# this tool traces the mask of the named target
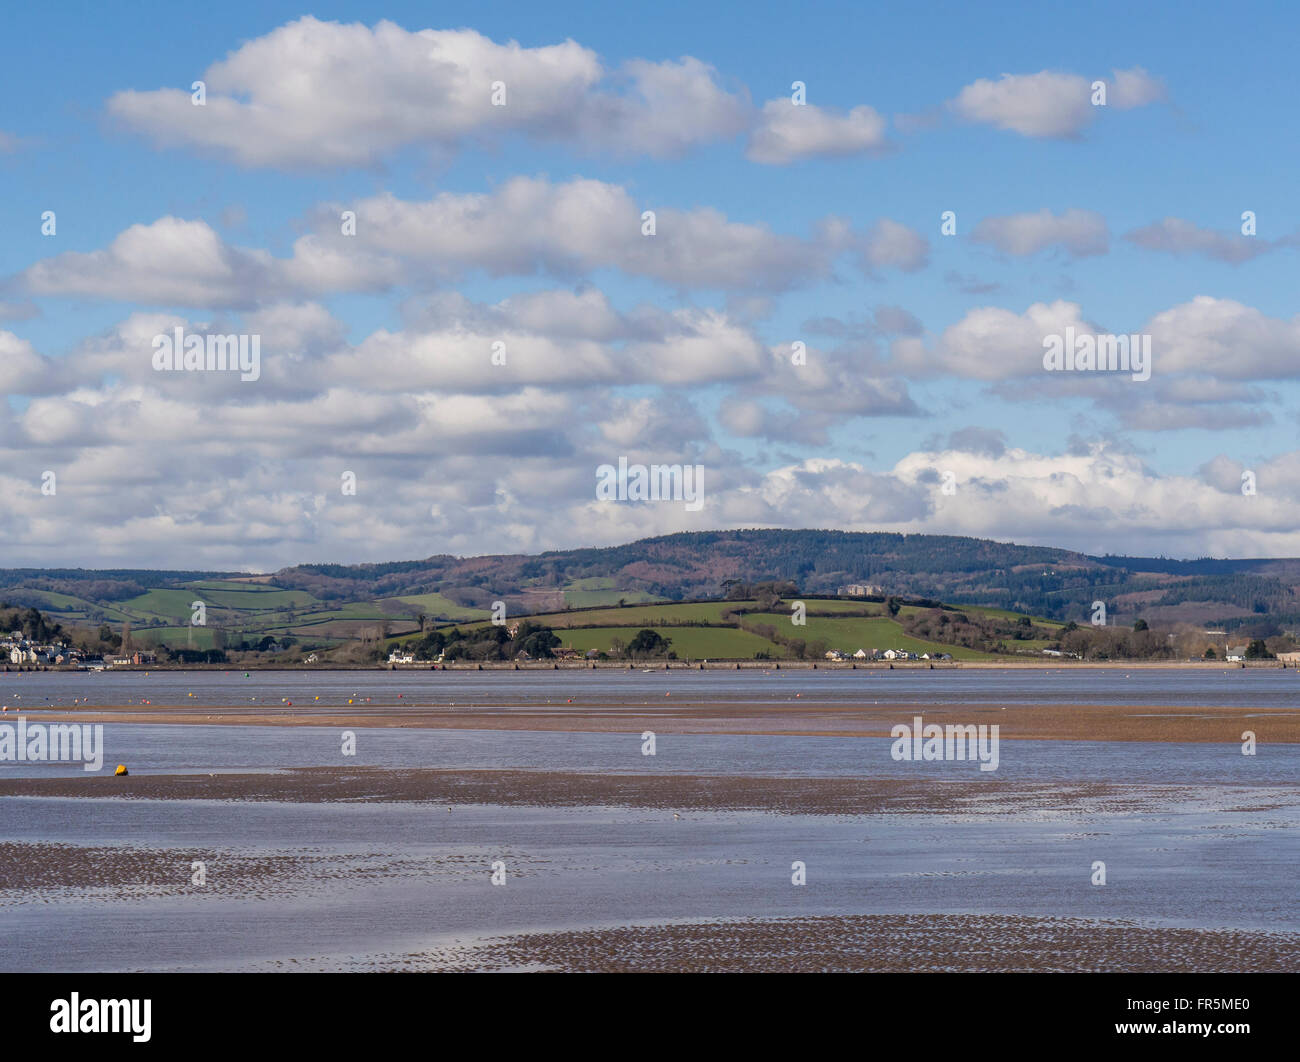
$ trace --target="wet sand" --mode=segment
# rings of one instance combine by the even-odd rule
[[[1239,743],[1244,729],[1253,730],[1259,742],[1300,743],[1300,708],[1252,708],[1163,705],[1016,705],[903,703],[845,705],[789,696],[789,704],[769,705],[691,703],[685,696],[640,705],[610,701],[568,705],[506,704],[489,708],[467,705],[295,707],[88,706],[84,708],[24,709],[44,722],[371,727],[619,733],[653,730],[657,733],[888,737],[892,727],[921,715],[928,724],[999,724],[1003,740],[1067,740],[1208,743]]]
[[[1196,786],[1125,786],[1094,782],[1064,783],[1005,782],[997,779],[944,781],[829,777],[773,777],[611,774],[522,770],[472,770],[309,767],[270,773],[187,774],[0,779],[0,795],[33,797],[272,801],[295,803],[364,802],[422,802],[452,808],[459,804],[543,807],[623,807],[689,811],[758,811],[781,814],[854,815],[917,813],[1011,815],[1084,806],[1114,814],[1146,811],[1156,802],[1192,801],[1204,790]],[[1242,790],[1250,809],[1273,807],[1274,800],[1267,791]]]
[[[495,970],[526,969],[572,972],[1172,972],[1294,972],[1300,965],[1300,934],[1158,927],[1125,921],[954,914],[950,915],[864,915],[637,926],[507,936],[427,954],[382,957],[379,968],[402,970]]]
[[[320,845],[280,852],[226,847],[157,847],[132,844],[108,846],[47,842],[0,842],[0,908],[25,904],[47,905],[62,900],[109,899],[114,903],[146,901],[166,896],[201,896],[208,899],[234,898],[242,901],[322,895],[342,886],[363,889],[402,878],[426,882],[433,875],[469,880],[482,878],[482,861],[464,855],[406,856],[387,851],[339,851]],[[204,864],[205,876],[201,886],[193,878],[195,861]]]
[[[1289,879],[1256,835],[1293,824],[1295,796],[1278,785],[1205,784],[1166,769],[1160,784],[1016,779],[975,772],[949,778],[668,774],[636,761],[635,775],[542,758],[538,769],[498,768],[493,757],[483,769],[361,766],[256,768],[237,758],[232,772],[0,778],[0,797],[79,798],[84,806],[41,800],[34,813],[57,824],[56,831],[0,843],[0,902],[42,934],[61,923],[50,903],[72,918],[87,899],[122,917],[155,918],[179,902],[213,925],[227,914],[202,902],[274,901],[248,923],[257,947],[228,934],[213,963],[270,970],[843,971],[1243,971],[1300,969],[1300,933],[1272,901],[1226,871],[1197,871],[1209,829],[1265,883]],[[509,732],[698,734],[886,738],[898,723],[1000,724],[1002,739],[1239,744],[1246,729],[1264,743],[1300,743],[1300,706],[1268,707],[918,703],[916,690],[877,704],[830,696],[793,681],[757,704],[674,686],[649,697],[621,690],[552,704],[506,699],[494,704],[285,704],[263,704],[25,708],[30,722],[117,723],[502,731],[480,741],[510,747]],[[713,878],[654,910],[670,857],[683,859],[678,877],[689,878],[710,862],[769,858],[749,835],[816,837],[835,867],[845,837],[873,820],[885,837],[926,833],[890,902],[868,904],[858,884],[827,879],[845,898],[817,907],[771,901],[719,905]],[[1086,834],[1112,862],[1135,861],[1150,894],[1165,896],[1166,875],[1185,871],[1166,851],[1189,852],[1186,874],[1200,905],[1169,904],[1017,903],[1041,890],[1035,872],[1010,894],[1000,868],[950,860],[951,851],[990,837],[1030,870]],[[343,947],[315,911],[346,911],[382,887],[406,904],[428,884],[465,886],[458,911],[482,904],[482,915],[446,923],[419,917],[398,937],[378,923]],[[545,871],[506,908],[485,875],[507,826],[519,851],[510,862],[545,861]],[[383,804],[404,804],[437,845],[404,849],[387,830],[362,831],[391,813]],[[262,824],[198,839],[191,831],[214,816]],[[274,904],[299,905],[302,925],[262,948],[283,917]],[[1157,841],[1111,837],[1116,822],[1150,823]],[[575,892],[570,868],[608,867],[609,873]],[[580,824],[523,809],[598,809]],[[137,951],[128,963],[193,961],[183,953]],[[200,891],[188,881],[192,859],[210,864],[209,884]],[[158,819],[171,823],[173,844],[144,845]],[[624,815],[631,808],[637,841],[604,820]],[[319,840],[339,825],[355,831],[338,848]],[[598,829],[613,830],[605,848],[582,848]],[[1067,768],[1087,747],[1055,746]],[[1241,891],[1249,898],[1236,922],[1226,916]],[[1109,759],[1143,752],[1113,747],[1091,753]],[[269,825],[319,819],[328,826],[310,829]],[[395,733],[388,744],[419,744],[418,735]],[[1281,925],[1290,933],[1223,927]],[[687,769],[707,773],[713,761],[696,758]],[[65,826],[72,811],[88,829]],[[1052,821],[1045,837],[1035,817]],[[301,805],[350,805],[316,811]],[[1041,889],[1060,888],[1048,874]]]

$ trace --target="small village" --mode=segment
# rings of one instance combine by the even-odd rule
[[[94,656],[63,641],[40,643],[25,637],[21,631],[12,631],[0,640],[0,661],[7,671],[10,667],[23,667],[43,668],[52,667],[102,670],[114,667],[142,666],[157,663],[156,653],[140,651],[105,657]]]
[[[21,631],[12,631],[0,641],[0,659],[11,665],[56,666],[87,666],[83,652],[62,642],[43,644],[34,642],[25,637]]]

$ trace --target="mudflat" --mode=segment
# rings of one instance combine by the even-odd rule
[[[662,924],[513,935],[482,941],[473,946],[414,955],[385,957],[390,969],[496,970],[527,969],[572,972],[1037,972],[1293,972],[1300,963],[1300,933],[1156,927],[1130,921],[991,915],[857,915]]]
[[[1133,813],[1148,809],[1154,799],[1166,802],[1192,801],[1200,787],[1175,785],[1134,787],[1100,782],[1010,782],[992,778],[978,780],[874,779],[855,777],[790,777],[642,774],[494,769],[360,767],[298,767],[277,772],[23,778],[0,779],[0,796],[172,800],[230,800],[305,803],[354,802],[422,802],[443,806],[478,804],[555,807],[611,806],[690,811],[758,811],[780,814],[858,815],[912,813],[1007,815],[1082,806],[1110,813]],[[1272,806],[1268,791],[1247,790],[1249,807]]]

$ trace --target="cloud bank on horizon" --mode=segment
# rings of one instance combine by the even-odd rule
[[[1250,56],[1223,53],[1202,12],[1128,13],[1128,32],[1072,17],[1073,47],[1061,53],[1064,14],[985,25],[969,11],[938,40],[924,12],[796,14],[761,4],[744,35],[702,25],[672,4],[600,14],[514,7],[441,19],[401,3],[372,24],[233,5],[188,29],[162,6],[146,17],[187,42],[153,63],[129,26],[69,22],[62,29],[98,60],[69,73],[58,57],[15,59],[34,103],[0,128],[0,162],[10,180],[0,272],[0,528],[3,566],[246,568],[607,545],[670,531],[767,526],[964,534],[1105,553],[1300,557],[1300,324],[1292,283],[1300,222],[1287,174],[1295,170],[1294,118],[1263,73],[1287,71],[1283,12],[1260,6]],[[597,470],[619,465],[702,470],[702,503],[600,496]]]

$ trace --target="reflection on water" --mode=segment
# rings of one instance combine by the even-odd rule
[[[1091,781],[1130,784],[1183,784],[1286,785],[1300,779],[1300,744],[1262,744],[1254,756],[1242,756],[1239,743],[1195,744],[1123,742],[1001,741],[998,771],[981,773],[976,762],[897,762],[890,757],[891,739],[768,735],[657,735],[655,756],[642,756],[640,730],[628,734],[371,728],[350,728],[357,738],[355,756],[342,756],[342,728],[108,723],[104,724],[105,770],[125,762],[135,774],[322,766],[426,767],[443,769],[510,768],[587,772],[903,778],[929,777],[975,781]],[[0,777],[80,776],[85,773],[79,764],[0,763]]]
[[[75,699],[98,705],[140,704],[196,706],[279,705],[284,697],[301,706],[347,706],[348,700],[375,705],[432,704],[484,705],[565,703],[569,699],[642,705],[669,691],[694,703],[787,703],[796,691],[816,700],[849,705],[864,700],[901,703],[1186,705],[1254,707],[1292,706],[1300,699],[1300,673],[1293,669],[1083,669],[936,670],[900,669],[841,670],[656,671],[646,675],[639,670],[491,671],[302,671],[157,672],[45,673],[0,673],[0,700],[12,709],[72,704]]]
[[[896,763],[884,738],[659,734],[656,757],[641,756],[640,735],[357,728],[357,756],[341,756],[340,727],[107,725],[105,760],[141,774],[345,765],[792,777],[934,778],[983,784],[1105,782],[1124,791],[1126,811],[1099,797],[1006,810],[849,816],[653,809],[353,803],[324,804],[0,797],[0,900],[0,970],[294,968],[294,961],[406,954],[508,933],[671,920],[834,914],[957,913],[1133,919],[1180,926],[1300,931],[1293,872],[1300,852],[1300,745],[1260,745],[1257,757],[1242,756],[1238,745],[1002,740],[999,771],[982,774],[975,763]],[[1245,709],[1293,703],[1293,672],[1107,673],[1057,677],[1039,673],[676,673],[442,674],[198,675],[0,676],[6,703],[30,709],[41,698],[119,703],[144,696],[158,703],[232,703],[231,688],[262,698],[367,696],[388,701],[530,701],[621,691],[628,703],[670,690],[699,699],[787,700],[795,688],[849,703],[868,694],[897,700],[1236,705]],[[0,777],[81,773],[79,767],[5,764]],[[490,885],[490,866],[506,863],[507,885]],[[807,885],[790,884],[794,861],[806,863]],[[1107,885],[1091,885],[1093,863],[1106,862]],[[195,860],[206,864],[206,885],[190,884]]]
[[[0,969],[245,969],[277,958],[411,952],[485,935],[656,920],[854,913],[993,913],[1141,919],[1172,925],[1277,929],[1299,929],[1293,884],[1297,806],[1266,811],[1157,808],[1141,815],[1112,816],[1089,809],[982,821],[976,816],[780,816],[754,812],[688,812],[676,821],[668,811],[640,809],[445,807],[387,804],[242,804],[196,801],[94,801],[6,798],[4,832],[8,839],[148,847],[170,871],[141,891],[116,888],[0,891],[6,932],[0,936]],[[194,858],[206,861],[208,883],[200,890],[189,881]],[[489,884],[490,864],[499,859],[507,864],[506,886]],[[791,863],[799,859],[807,866],[807,886],[790,885]],[[1090,885],[1092,863],[1106,861],[1108,884]],[[250,860],[271,870],[251,873]]]

